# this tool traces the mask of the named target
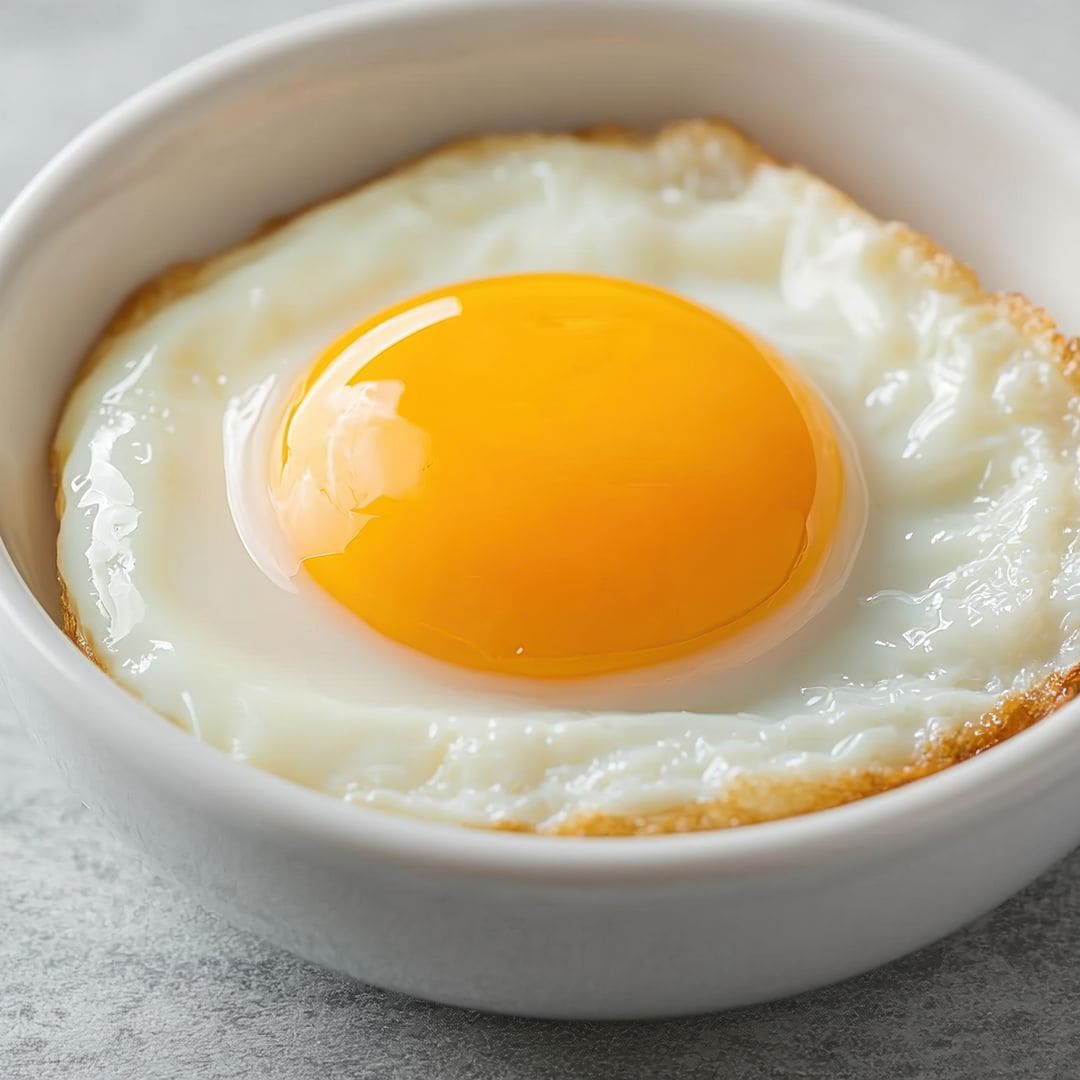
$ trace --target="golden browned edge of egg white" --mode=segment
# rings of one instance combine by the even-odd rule
[[[1005,695],[995,708],[970,720],[954,731],[927,741],[910,761],[900,766],[856,769],[817,779],[743,775],[734,778],[718,798],[637,814],[584,811],[545,833],[585,837],[654,835],[728,828],[806,814],[843,805],[908,784],[973,757],[1010,738],[1057,710],[1080,692],[1080,664],[1052,674],[1026,692]],[[268,236],[301,215],[429,159],[448,154],[482,154],[493,148],[526,147],[554,136],[550,133],[464,137],[409,159],[382,174],[265,223],[251,238],[201,261],[177,263],[134,289],[115,311],[82,362],[70,394],[118,338],[138,327],[167,305],[213,282],[228,270],[238,256],[249,254]],[[981,304],[1010,321],[1023,335],[1046,343],[1067,377],[1080,387],[1080,340],[1062,335],[1047,312],[1019,293],[986,293],[974,272],[930,240],[899,222],[884,225],[898,252],[906,249],[918,257],[916,271],[928,284],[974,305]],[[574,133],[582,142],[653,147],[665,144],[695,146],[721,139],[750,176],[758,167],[777,162],[727,122],[709,119],[675,121],[652,133],[611,126],[598,127]],[[89,659],[105,672],[109,671],[76,615],[62,575],[59,579],[63,629]],[[58,520],[63,512],[62,466],[70,450],[54,443],[50,455]],[[873,218],[848,196],[801,169],[793,170],[821,184],[841,212]],[[503,822],[491,827],[502,831],[539,832],[532,825]]]

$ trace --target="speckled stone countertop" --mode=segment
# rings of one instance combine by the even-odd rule
[[[495,1018],[433,1006],[357,985],[273,949],[203,913],[116,843],[70,794],[0,701],[0,1079],[5,1080],[326,1080],[367,1077],[433,1080],[594,1080],[726,1077],[965,1078],[1080,1077],[1080,852],[994,913],[936,946],[864,977],[793,1000],[718,1016],[650,1024],[573,1025]],[[313,0],[0,0],[0,205],[5,204],[53,151],[107,107],[188,59],[243,33],[324,6]],[[863,0],[865,6],[891,14],[986,55],[1080,109],[1076,59],[1080,36],[1080,2],[1073,0]]]

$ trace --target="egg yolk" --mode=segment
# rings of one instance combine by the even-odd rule
[[[842,464],[830,418],[823,404],[769,347],[710,310],[653,287],[617,279],[569,274],[529,274],[470,281],[414,298],[363,322],[334,342],[306,373],[285,413],[271,463],[270,496],[295,559],[325,591],[382,634],[421,652],[469,668],[532,676],[581,676],[656,663],[731,637],[778,610],[812,583],[836,529],[843,492]]]

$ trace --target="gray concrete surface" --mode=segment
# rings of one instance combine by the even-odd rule
[[[274,950],[199,911],[112,839],[67,791],[0,702],[0,1077],[4,1080],[336,1080],[344,1077],[561,1080],[681,1077],[979,1078],[1080,1076],[1080,852],[999,910],[939,945],[857,980],[802,998],[725,1015],[654,1024],[568,1025],[492,1018],[427,1005],[359,986]],[[0,205],[6,202],[55,149],[105,108],[191,57],[247,31],[324,6],[311,0],[0,0]],[[864,4],[981,51],[1079,108],[1080,1],[1069,0],[864,0]]]

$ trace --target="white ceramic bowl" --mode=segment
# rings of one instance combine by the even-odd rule
[[[1080,707],[1072,705],[986,755],[911,786],[834,811],[726,832],[643,839],[580,840],[475,832],[353,808],[234,763],[182,734],[121,691],[81,656],[58,629],[47,447],[58,408],[83,350],[124,292],[167,263],[233,243],[260,223],[453,135],[494,129],[565,128],[609,120],[646,125],[676,116],[729,116],[777,153],[812,166],[879,212],[908,220],[975,264],[992,284],[1026,289],[1072,327],[1080,325],[1074,254],[1080,249],[1080,131],[1070,115],[1010,79],[946,48],[849,10],[789,0],[550,0],[526,5],[485,0],[400,0],[337,10],[246,41],[181,71],[107,116],[52,162],[0,222],[0,630],[0,670],[25,721],[87,804],[212,909],[302,955],[376,984],[444,1002],[547,1017],[635,1017],[715,1009],[793,993],[856,973],[925,944],[996,905],[1080,840]]]

